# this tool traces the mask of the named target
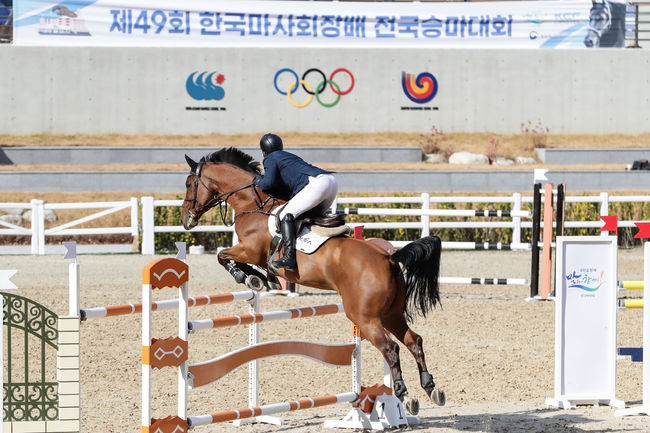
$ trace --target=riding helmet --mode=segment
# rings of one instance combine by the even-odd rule
[[[269,154],[275,151],[283,150],[283,143],[281,138],[277,135],[270,133],[263,135],[260,141],[260,148],[264,153]]]

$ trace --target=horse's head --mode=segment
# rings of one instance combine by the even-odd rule
[[[231,146],[212,153],[196,162],[185,154],[185,158],[190,168],[190,172],[185,182],[186,192],[181,213],[182,225],[188,230],[198,225],[199,220],[203,214],[216,205],[222,202],[227,202],[236,193],[252,186],[253,176],[261,173],[260,164],[250,156]]]
[[[214,196],[214,193],[201,177],[203,168],[205,163],[205,157],[198,162],[193,161],[189,156],[185,155],[185,158],[190,168],[190,173],[187,177],[185,184],[186,192],[181,212],[181,219],[185,229],[189,230],[197,225],[200,218],[210,207],[209,204]]]
[[[609,29],[612,23],[612,15],[610,6],[607,0],[592,0],[592,7],[590,11],[589,27],[584,42],[586,47],[599,47],[600,45],[601,36]]]

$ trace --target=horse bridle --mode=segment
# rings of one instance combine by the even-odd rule
[[[257,186],[253,183],[248,184],[230,191],[215,195],[202,179],[202,169],[205,162],[199,162],[195,172],[190,172],[195,176],[193,184],[194,192],[192,199],[186,199],[182,202],[191,202],[193,208],[198,207],[195,211],[201,214],[215,206],[219,206],[219,210],[220,216],[224,225],[229,226],[233,225],[237,217],[244,214],[256,213],[260,213],[271,216],[271,212],[265,211],[264,208],[270,200],[272,210],[277,200],[269,195],[264,201],[260,195]],[[251,187],[253,199],[258,208],[254,210],[243,211],[234,215],[232,224],[228,225],[226,219],[228,208],[228,200],[233,194]],[[213,196],[204,204],[199,204],[197,199],[199,183]],[[195,214],[192,210],[186,210],[191,218],[198,221]],[[209,182],[214,180],[208,178]]]
[[[590,25],[589,24],[588,30],[590,30],[597,34],[598,38],[600,39],[602,35],[602,31],[603,32],[608,29],[611,24],[612,20],[611,10],[609,5],[607,1],[603,0],[601,4],[603,5],[603,10],[604,10],[607,22],[605,24],[601,29],[598,29]]]

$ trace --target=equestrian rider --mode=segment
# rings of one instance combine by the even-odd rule
[[[304,213],[313,209],[322,214],[329,208],[334,201],[338,190],[338,185],[335,177],[332,173],[309,164],[299,157],[289,152],[283,150],[283,143],[281,138],[277,135],[269,133],[261,137],[260,146],[264,156],[263,162],[265,173],[264,177],[256,176],[253,183],[265,192],[278,196],[291,198],[277,216],[281,221],[280,228],[282,236],[284,249],[284,256],[270,264],[273,269],[283,268],[289,272],[297,269],[295,245],[296,240],[295,219]]]

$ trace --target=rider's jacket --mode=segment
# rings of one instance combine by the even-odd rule
[[[269,154],[264,158],[263,162],[265,173],[264,177],[256,177],[254,183],[264,191],[278,197],[284,196],[292,198],[307,185],[310,176],[316,176],[322,174],[329,174],[329,172],[309,164],[299,157],[289,152],[283,151],[276,151]]]

